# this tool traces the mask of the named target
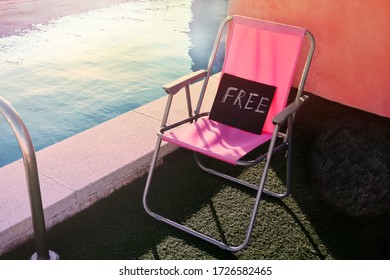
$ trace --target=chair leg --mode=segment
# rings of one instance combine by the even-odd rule
[[[286,192],[286,196],[290,194],[291,190],[291,179],[292,159],[292,130],[293,120],[293,116],[291,116],[288,118],[287,137],[287,146],[286,165],[286,187],[287,191]]]
[[[253,206],[249,222],[243,242],[237,246],[231,246],[220,241],[212,237],[206,235],[184,225],[178,223],[168,218],[158,214],[152,211],[149,207],[147,203],[147,198],[149,190],[151,185],[153,173],[155,168],[162,140],[159,136],[156,144],[156,148],[153,156],[150,168],[147,179],[143,196],[143,205],[146,211],[149,215],[153,217],[157,220],[163,222],[198,238],[205,241],[217,246],[222,249],[229,251],[234,252],[244,249],[248,245],[253,229],[255,221],[258,211],[261,199],[262,193],[267,193],[264,188],[267,180],[267,175],[271,158],[272,156],[272,152],[268,152],[265,164],[260,181],[258,186],[256,186],[257,192],[255,202]],[[277,136],[277,129],[275,129],[273,137],[272,137],[269,150],[271,151],[275,145],[276,140]],[[251,186],[253,184],[248,184]]]
[[[236,247],[230,246],[224,243],[213,238],[203,234],[190,228],[165,217],[154,212],[148,207],[147,199],[150,188],[155,167],[156,167],[157,160],[162,140],[159,136],[156,146],[152,159],[147,179],[143,195],[143,205],[146,212],[151,216],[157,220],[165,223],[192,235],[226,250],[233,252],[240,250],[246,246],[249,240],[249,239],[239,246]]]
[[[161,145],[162,140],[159,136],[156,145],[155,150],[152,157],[151,163],[148,174],[147,179],[144,190],[143,197],[143,204],[144,208],[148,214],[156,218],[157,220],[157,215],[155,215],[155,213],[151,211],[147,203],[147,197],[150,187],[154,171],[154,170],[156,166],[157,160]]]
[[[198,155],[194,152],[194,156],[197,163],[200,168],[209,174],[217,176],[230,181],[238,184],[252,189],[257,191],[259,189],[259,185],[250,183],[248,182],[229,175],[213,169],[206,167],[199,159]],[[289,191],[287,186],[286,192],[282,193],[277,193],[270,190],[264,187],[263,191],[266,195],[277,198],[281,199],[289,195]]]
[[[213,169],[206,167],[200,160],[198,154],[194,151],[194,157],[196,162],[201,169],[208,173],[222,178],[233,182],[246,187],[253,189],[257,191],[259,189],[259,185],[250,183],[246,181],[237,178]],[[287,146],[286,167],[287,170],[286,175],[286,191],[281,193],[277,193],[268,189],[264,186],[263,191],[266,195],[276,198],[282,199],[286,197],[290,194],[291,190],[291,156],[290,145],[288,142]]]

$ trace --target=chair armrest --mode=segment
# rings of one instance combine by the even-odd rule
[[[288,105],[285,109],[280,112],[280,113],[273,117],[273,120],[272,120],[274,124],[281,124],[285,122],[289,116],[296,112],[300,107],[303,103],[305,101],[310,97],[306,95],[303,95],[297,100]]]
[[[175,94],[180,90],[187,85],[191,84],[205,77],[208,71],[204,70],[198,70],[198,71],[191,73],[176,80],[167,84],[163,85],[163,89],[169,94]]]

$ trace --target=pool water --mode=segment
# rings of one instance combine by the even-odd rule
[[[207,63],[211,48],[219,23],[226,15],[227,0],[206,1],[200,0],[157,0],[151,1],[135,0],[85,12],[61,17],[42,24],[36,24],[27,30],[22,30],[16,35],[4,36],[0,38],[0,95],[12,103],[23,119],[30,133],[36,150],[46,147],[156,99],[163,95],[161,85],[199,68],[203,68]],[[19,159],[21,154],[13,133],[4,119],[0,115],[0,167]],[[195,34],[197,30],[207,31],[200,45]]]

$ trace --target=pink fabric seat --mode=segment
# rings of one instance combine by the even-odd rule
[[[238,160],[255,148],[270,140],[273,134],[269,133],[263,133],[259,135],[248,132],[213,121],[207,118],[203,118],[191,124],[181,127],[170,132],[165,133],[162,138],[166,141],[171,143],[194,151],[220,160],[235,165]]]

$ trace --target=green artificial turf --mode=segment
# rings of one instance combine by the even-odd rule
[[[263,196],[252,237],[248,247],[238,253],[230,253],[155,220],[146,214],[142,205],[142,198],[146,175],[140,178],[49,231],[49,247],[60,255],[60,259],[241,259],[385,259],[389,257],[389,215],[364,217],[352,217],[333,207],[324,201],[315,186],[308,159],[312,150],[305,148],[307,137],[304,131],[298,129],[294,136],[295,153],[293,155],[293,194],[282,201]],[[195,165],[191,152],[180,149],[165,157],[163,164],[156,169],[149,200],[150,207],[161,213],[234,245],[241,243],[244,236],[255,193],[249,190],[204,173]],[[271,188],[282,188],[285,183],[284,157],[282,153],[277,155],[272,163],[268,183]],[[5,259],[28,259],[30,254],[35,251],[34,243],[30,241],[0,258]],[[227,165],[221,168],[240,177],[254,182],[258,181],[258,170],[254,168],[237,170]],[[330,106],[326,101],[312,97],[319,103],[314,106]]]

